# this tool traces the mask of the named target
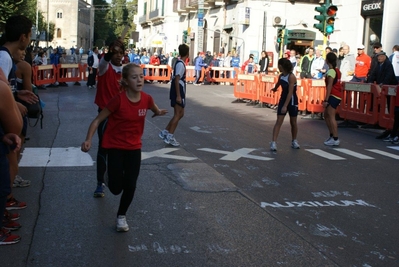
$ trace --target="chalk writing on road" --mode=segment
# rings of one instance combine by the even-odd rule
[[[271,203],[265,202],[261,202],[261,207],[264,208],[268,207],[277,208],[288,208],[309,207],[343,207],[356,206],[375,207],[377,207],[371,204],[370,204],[363,200],[357,200],[353,201],[349,200],[342,200],[338,201],[294,201],[281,203],[275,202]]]

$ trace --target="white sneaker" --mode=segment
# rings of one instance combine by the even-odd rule
[[[160,131],[160,132],[158,136],[163,140],[165,140],[167,138],[168,132],[169,131],[164,130]]]
[[[291,147],[295,149],[299,149],[300,147],[300,146],[297,140],[296,139],[292,141],[292,143]]]
[[[117,217],[116,226],[116,231],[121,232],[125,232],[129,231],[129,227],[126,220],[126,216],[122,215],[120,215]]]
[[[30,186],[31,182],[30,180],[26,180],[21,177],[22,176],[16,175],[14,180],[13,185],[14,189],[16,187],[26,187]]]
[[[169,134],[168,135],[164,140],[165,143],[168,144],[169,144],[176,147],[181,145],[178,143],[180,142],[177,142],[173,135]]]
[[[338,146],[340,144],[340,140],[339,139],[335,140],[333,139],[335,138],[331,138],[323,143],[328,146]]]
[[[271,141],[273,142],[270,142],[270,150],[273,151],[277,151],[277,146],[275,141]]]
[[[330,136],[326,139],[325,140],[324,142],[328,142],[331,138],[332,139],[334,138]]]

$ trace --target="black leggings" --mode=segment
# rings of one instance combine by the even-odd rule
[[[111,193],[115,195],[119,195],[123,191],[117,215],[125,215],[133,199],[135,191],[141,164],[141,149],[133,150],[109,149],[108,148],[107,169],[109,179],[108,186]]]

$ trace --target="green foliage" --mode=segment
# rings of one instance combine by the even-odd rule
[[[18,12],[19,7],[23,4],[24,0],[15,1],[13,0],[2,0],[0,3],[0,29],[2,33],[4,30],[4,26],[7,19],[11,16],[17,14],[22,14]]]

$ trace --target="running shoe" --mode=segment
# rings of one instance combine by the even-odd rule
[[[8,230],[13,231],[17,230],[21,228],[21,226],[18,222],[6,219],[5,217],[3,220],[3,228],[7,229]]]
[[[325,145],[330,146],[339,146],[340,142],[340,141],[339,139],[335,140],[333,139],[335,138],[330,138],[329,140],[324,142]]]
[[[12,213],[7,210],[5,210],[4,213],[4,217],[10,220],[13,220],[14,221],[19,219],[20,218],[20,214],[18,213]]]
[[[99,198],[103,197],[105,196],[104,189],[104,184],[100,184],[102,185],[97,185],[97,187],[94,193],[94,197]]]
[[[270,142],[270,150],[273,151],[277,151],[277,146],[275,141],[271,141],[273,142]]]
[[[299,149],[300,147],[300,146],[297,140],[296,139],[292,141],[292,143],[291,147],[295,149]]]
[[[399,137],[397,136],[393,138],[391,142],[393,144],[399,144]]]
[[[180,146],[180,143],[176,141],[176,140],[173,135],[168,135],[164,140],[165,143],[173,146],[176,147]]]
[[[26,187],[30,186],[31,182],[32,181],[26,180],[25,180],[21,177],[22,176],[16,175],[14,180],[13,185],[14,188],[19,187]]]
[[[167,137],[168,132],[166,130],[162,130],[162,132],[161,130],[158,136],[163,140],[165,140]]]
[[[6,209],[9,210],[23,209],[27,207],[26,202],[21,202],[17,200],[13,197],[11,197],[11,198],[7,200],[6,205]]]
[[[116,226],[116,231],[121,232],[125,232],[129,231],[129,227],[126,220],[126,216],[122,215],[120,215],[117,217]]]
[[[16,235],[12,235],[8,230],[3,227],[3,228],[0,229],[0,245],[8,245],[18,243],[20,240],[21,239],[20,236]]]
[[[391,135],[388,135],[387,137],[382,140],[385,142],[392,142],[393,138],[392,139]]]

